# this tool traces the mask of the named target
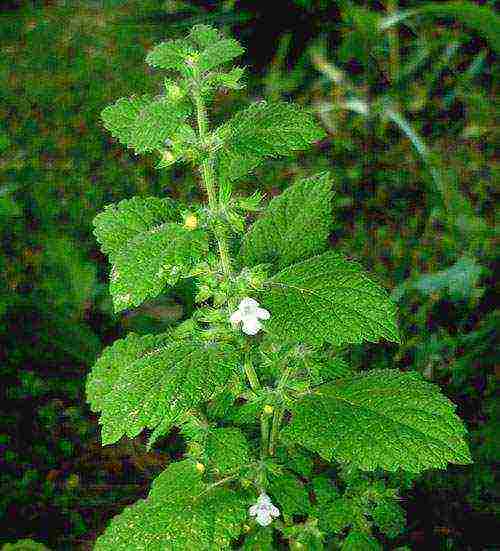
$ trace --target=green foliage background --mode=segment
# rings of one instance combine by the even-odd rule
[[[368,267],[398,299],[403,342],[395,354],[393,345],[355,345],[350,359],[354,365],[419,371],[442,387],[470,428],[475,465],[425,474],[415,491],[409,482],[403,503],[409,522],[402,534],[386,542],[387,548],[477,549],[466,533],[489,523],[499,511],[494,466],[498,462],[499,414],[493,338],[499,312],[494,309],[495,221],[493,208],[498,170],[492,151],[498,136],[494,125],[498,40],[488,7],[461,2],[430,3],[420,15],[408,16],[400,33],[372,33],[383,12],[367,11],[368,3],[295,2],[291,12],[307,19],[308,33],[301,32],[304,26],[276,28],[268,49],[273,57],[255,58],[257,41],[263,40],[258,18],[246,2],[223,2],[208,11],[193,2],[124,2],[108,0],[91,7],[77,2],[15,9],[0,18],[0,236],[2,243],[0,290],[0,353],[4,395],[0,407],[0,492],[1,544],[28,537],[53,549],[88,549],[110,518],[143,495],[153,477],[184,451],[182,436],[172,433],[148,452],[141,436],[102,449],[95,417],[83,403],[85,376],[101,348],[133,329],[138,334],[163,330],[192,311],[192,289],[178,284],[173,297],[152,300],[133,313],[114,314],[107,288],[108,266],[91,232],[92,219],[106,204],[137,195],[169,195],[185,203],[202,200],[192,172],[182,169],[156,170],[154,157],[137,156],[111,138],[100,125],[99,112],[114,99],[138,92],[156,94],[161,78],[143,62],[147,51],[158,41],[179,36],[194,23],[205,22],[227,28],[248,48],[247,90],[218,95],[214,104],[216,121],[253,99],[292,99],[315,109],[329,136],[320,146],[298,157],[261,165],[256,177],[237,184],[246,196],[258,190],[270,198],[285,190],[291,179],[329,169],[334,173],[334,217],[330,243]],[[391,516],[380,504],[376,514],[381,527]],[[42,549],[26,543],[4,549]],[[355,541],[344,541],[343,549],[357,548]],[[421,2],[406,2],[404,8],[421,7]],[[326,517],[324,522],[341,523],[343,519]]]

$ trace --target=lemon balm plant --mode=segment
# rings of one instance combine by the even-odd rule
[[[247,198],[233,194],[232,183],[247,176],[268,157],[287,156],[322,139],[325,134],[308,113],[286,102],[252,104],[215,129],[210,127],[207,109],[218,88],[241,89],[243,68],[225,66],[244,51],[238,42],[205,25],[198,25],[183,39],[162,42],[145,57],[148,64],[166,72],[163,94],[122,98],[101,112],[104,125],[118,140],[138,153],[158,152],[160,169],[182,161],[197,167],[209,204],[188,208],[167,197],[133,197],[108,206],[95,219],[95,235],[111,263],[110,290],[116,312],[132,308],[173,288],[181,279],[193,278],[196,288],[194,316],[160,335],[131,334],[104,350],[87,378],[86,395],[93,411],[99,412],[103,446],[149,429],[148,449],[176,425],[188,442],[184,459],[168,466],[153,482],[149,495],[117,515],[96,542],[95,550],[162,550],[273,549],[278,537],[292,548],[322,549],[325,544],[338,542],[344,549],[378,549],[376,534],[396,535],[405,524],[397,493],[383,473],[417,473],[430,468],[445,468],[448,463],[470,464],[464,426],[454,412],[454,405],[434,386],[413,373],[390,370],[353,371],[340,353],[345,345],[383,340],[399,343],[395,306],[385,290],[354,262],[328,247],[333,184],[327,172],[297,181],[264,208],[259,192]],[[334,466],[338,480],[320,471],[321,463]],[[246,212],[260,211],[256,221],[246,229]]]

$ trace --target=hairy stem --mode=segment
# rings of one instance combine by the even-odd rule
[[[272,457],[275,452],[278,439],[278,435],[284,413],[284,406],[281,405],[275,409],[273,416],[271,431],[269,442],[269,453]],[[297,366],[291,361],[287,366],[277,385],[277,392],[281,393],[289,379],[293,374]]]
[[[399,77],[400,64],[399,39],[397,25],[393,25],[388,29],[389,49],[389,69],[391,84],[394,85]],[[398,0],[387,0],[387,14],[390,16],[394,15],[398,10]]]
[[[254,368],[249,358],[247,352],[244,363],[244,369],[248,379],[251,387],[256,393],[260,390],[261,386]]]
[[[215,216],[219,211],[219,206],[216,193],[214,162],[214,157],[211,155],[201,163],[201,172],[204,185],[207,192],[210,210]],[[231,264],[228,245],[224,231],[217,220],[214,226],[214,231],[217,242],[222,265],[225,276],[229,278],[231,274]],[[194,90],[193,97],[196,108],[199,136],[202,141],[205,140],[208,134],[208,115],[200,92]]]

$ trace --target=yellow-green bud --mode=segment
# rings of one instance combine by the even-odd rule
[[[272,406],[270,405],[265,405],[263,409],[264,413],[269,415],[270,414],[274,413],[272,412],[274,411]]]
[[[205,471],[205,467],[202,463],[198,462],[196,464],[196,469],[201,473],[203,473]]]
[[[197,217],[193,214],[188,214],[185,219],[184,223],[184,227],[189,230],[193,230],[197,228],[198,224],[198,221]]]

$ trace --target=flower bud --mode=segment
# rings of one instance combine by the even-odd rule
[[[198,221],[197,217],[193,214],[188,214],[185,219],[184,223],[184,227],[189,230],[193,230],[197,228],[198,224]]]
[[[274,413],[272,412],[274,411],[272,406],[270,405],[265,405],[263,409],[264,413],[269,415],[270,414]]]
[[[205,467],[202,463],[198,462],[196,464],[196,469],[201,473],[203,473],[205,471]]]

